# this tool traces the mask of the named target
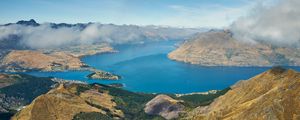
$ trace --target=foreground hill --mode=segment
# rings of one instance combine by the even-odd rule
[[[185,114],[188,110],[193,109],[200,105],[206,105],[212,102],[212,100],[227,92],[228,89],[214,93],[194,94],[190,94],[177,96],[173,94],[163,95],[136,93],[117,88],[99,84],[88,84],[71,81],[58,80],[51,78],[41,78],[28,75],[10,74],[0,74],[0,118],[6,120],[10,119],[11,116],[14,115],[13,119],[24,120],[51,120],[55,119],[64,120],[83,120],[116,119],[134,120],[149,119],[154,119],[158,120],[163,119],[180,118],[181,114]]]
[[[42,120],[40,119],[47,120],[52,120],[56,119],[61,120],[71,120],[77,114],[81,112],[96,112],[101,115],[106,116],[110,113],[114,117],[118,118],[124,116],[123,113],[115,108],[116,103],[112,101],[112,96],[108,95],[107,92],[99,93],[97,86],[89,90],[83,91],[82,93],[78,93],[77,89],[81,86],[71,85],[66,87],[62,84],[57,88],[52,90],[46,94],[38,97],[28,106],[25,108],[12,119],[15,120]]]
[[[36,97],[42,94],[46,93],[51,89],[53,88],[51,87],[57,83],[53,81],[52,82],[51,78],[37,77],[21,74],[6,74],[0,73],[0,116],[1,120],[3,119],[7,119],[12,115],[18,110],[22,108],[24,106],[31,103]]]
[[[205,66],[272,66],[276,65],[299,66],[300,64],[300,55],[299,57],[300,48],[285,47],[281,47],[268,44],[264,43],[250,43],[244,42],[237,40],[232,37],[232,33],[229,31],[219,31],[214,30],[207,32],[198,34],[190,40],[186,41],[175,50],[169,53],[168,57],[173,60],[181,61],[193,64],[197,64]]]
[[[161,120],[165,119],[178,118],[181,113],[184,114],[186,110],[192,109],[202,104],[206,104],[215,98],[226,93],[227,90],[218,92],[214,94],[204,94],[184,95],[179,97],[169,94],[174,98],[164,95],[160,95],[156,96],[155,94],[147,94],[130,92],[122,89],[116,88],[98,84],[90,84],[92,85],[75,83],[63,83],[58,86],[47,93],[38,97],[30,104],[16,114],[12,119],[15,120],[51,120],[55,119],[62,120],[72,120],[70,119],[79,120],[120,119],[131,120],[152,119]],[[200,98],[198,100],[194,98]]]
[[[274,68],[271,70],[267,71],[248,80],[240,82],[232,86],[232,90],[229,91],[224,95],[218,98],[212,103],[208,106],[204,107],[199,107],[189,113],[187,119],[193,119],[197,120],[201,119],[210,120],[240,120],[244,119],[249,120],[300,120],[300,104],[299,100],[300,92],[300,73],[293,70],[287,70],[280,68]]]
[[[57,83],[48,78],[41,78],[30,76],[21,76],[17,74],[1,74],[0,79],[2,88],[0,88],[1,93],[12,97],[8,100],[13,102],[0,104],[6,113],[12,109],[21,108],[25,103],[18,105],[18,100],[26,100],[31,103],[22,109],[18,113],[14,115],[13,119],[32,120],[48,119],[81,120],[114,119],[136,120],[145,119],[175,119],[216,120],[220,119],[237,120],[243,119],[252,120],[263,119],[261,120],[277,119],[282,120],[299,119],[300,107],[299,97],[300,95],[300,73],[293,70],[287,70],[282,68],[276,67],[247,80],[238,82],[229,89],[215,92],[217,93],[199,94],[175,95],[172,94],[164,95],[136,93],[113,87],[97,84],[89,84],[69,82],[63,82]],[[56,86],[46,94],[42,94],[51,88],[49,86]],[[24,77],[28,79],[20,79]]]

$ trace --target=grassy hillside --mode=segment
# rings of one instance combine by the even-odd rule
[[[213,102],[214,99],[220,96],[225,94],[226,92],[230,90],[230,88],[226,88],[223,90],[219,91],[218,90],[216,94],[196,94],[186,95],[178,97],[174,97],[177,99],[186,101],[184,103],[184,104],[186,107],[191,108],[195,108],[199,106],[204,106],[208,105]]]
[[[51,89],[51,85],[55,84],[56,83],[49,79],[51,78],[36,77],[23,74],[20,74],[21,77],[17,79],[20,79],[16,83],[6,87],[0,89],[0,93],[4,94],[8,97],[14,97],[23,98],[25,103],[29,103],[38,96],[47,92]]]
[[[105,112],[79,112],[73,116],[70,117],[76,120],[102,120],[116,118],[120,118],[127,120],[138,120],[143,119],[160,120],[165,119],[160,116],[156,115],[149,115],[144,112],[145,104],[154,98],[158,94],[153,94],[137,93],[129,91],[123,89],[100,84],[78,84],[74,83],[72,84],[65,84],[65,90],[68,91],[67,93],[74,96],[82,97],[88,106],[94,107]],[[30,103],[39,96],[48,92],[55,83],[50,78],[44,77],[36,77],[28,75],[22,74],[8,74],[9,80],[7,79],[0,78],[0,83],[7,86],[0,88],[1,99],[0,106],[1,107],[8,111],[0,113],[0,117],[9,119],[14,113],[13,111],[15,111],[22,106],[26,105]],[[178,100],[184,100],[183,104],[187,109],[185,110],[190,110],[196,107],[210,104],[213,100],[221,95],[225,94],[229,89],[224,89],[226,90],[219,91],[215,94],[197,94],[185,95],[178,97],[174,94],[167,94],[171,97]],[[109,96],[112,98],[106,102],[110,101],[116,105],[112,108],[101,104]],[[89,98],[97,98],[97,96],[103,98],[103,100],[94,101]],[[51,96],[55,97],[56,95],[59,96],[59,89],[57,93],[52,93]],[[119,110],[123,114],[116,114],[115,110]],[[96,91],[98,92],[96,94],[92,93]],[[48,103],[49,101],[43,101]],[[99,94],[100,96],[96,95]]]
[[[103,92],[108,91],[111,96],[113,96],[113,101],[118,104],[116,108],[121,110],[123,111],[125,116],[124,119],[127,120],[141,120],[139,119],[163,120],[164,118],[157,116],[151,115],[147,115],[144,111],[145,104],[156,96],[156,94],[148,94],[131,92],[120,88],[116,88],[104,85],[100,85],[103,86],[99,90],[99,92]],[[216,98],[226,93],[230,88],[226,88],[225,90],[219,91],[215,94],[209,94],[205,95],[201,94],[186,95],[178,97],[177,97],[173,94],[167,94],[170,96],[175,99],[182,100],[184,100],[184,104],[188,110],[195,108],[198,106],[204,106],[209,104]],[[77,114],[74,118],[74,120],[100,120],[100,118],[104,120],[106,119],[110,119],[114,116],[112,116],[108,114],[105,115],[100,113],[92,112],[94,113],[81,113]],[[93,87],[89,86],[90,87],[84,86],[78,87],[78,93],[83,92],[92,88]]]
[[[0,89],[0,108],[2,108],[0,111],[0,118],[7,119],[15,113],[17,109],[32,102],[35,98],[42,94],[47,93],[51,88],[51,86],[55,84],[50,78],[36,77],[28,75],[22,74],[1,74],[0,83],[2,87]]]

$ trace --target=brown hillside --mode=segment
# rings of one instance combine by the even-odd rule
[[[284,70],[279,68],[275,68],[270,70],[245,81],[242,81],[234,85],[231,90],[224,95],[218,98],[210,105],[206,107],[199,107],[194,110],[188,115],[188,119],[197,119],[220,120],[218,119],[227,120],[291,120],[300,120],[300,73],[292,70]]]
[[[62,83],[58,88],[52,90],[46,94],[38,97],[29,105],[27,106],[12,118],[14,120],[70,120],[77,114],[81,112],[98,112],[106,115],[107,110],[111,111],[115,115],[120,117],[124,116],[123,115],[122,111],[116,110],[114,107],[116,106],[114,102],[112,102],[112,97],[106,93],[100,93],[96,90],[91,90],[85,91],[77,95],[77,89],[78,85],[73,84],[73,85],[64,86]]]
[[[281,65],[300,66],[300,58],[299,54],[300,50],[299,48],[286,47],[282,47],[270,45],[265,43],[250,43],[237,40],[232,37],[232,33],[229,31],[211,31],[209,32],[201,33],[190,39],[186,41],[182,44],[175,50],[169,53],[168,57],[173,60],[180,61],[193,64],[197,64],[205,66],[268,66]]]

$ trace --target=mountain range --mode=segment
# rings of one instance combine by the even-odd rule
[[[0,33],[1,49],[17,49],[36,48],[36,46],[27,42],[35,41],[37,45],[42,41],[50,42],[47,37],[55,37],[51,41],[59,43],[68,39],[71,39],[56,47],[61,47],[65,45],[92,44],[99,43],[121,44],[126,43],[137,43],[150,41],[165,40],[178,40],[185,39],[199,32],[206,31],[206,28],[182,28],[159,26],[155,26],[151,25],[147,26],[127,25],[104,24],[98,23],[79,23],[75,24],[61,23],[38,23],[32,19],[28,21],[22,20],[15,23],[11,23],[0,25]],[[56,36],[66,38],[59,41],[55,40]],[[77,38],[73,37],[79,34],[81,35]],[[42,32],[38,35],[33,32]],[[58,34],[60,33],[66,33],[64,34]]]
[[[270,44],[272,43],[261,42],[251,43],[233,38],[233,33],[228,30],[211,30],[211,31],[200,33],[196,35],[182,43],[179,47],[167,55],[170,59],[203,66],[300,66],[300,48],[298,47],[281,46]]]
[[[275,67],[275,68],[253,77],[248,80],[241,81],[232,86],[230,91],[229,91],[224,95],[216,99],[208,106],[202,106],[195,109],[190,112],[187,118],[196,120],[200,119],[211,120],[216,120],[220,119],[225,120],[242,120],[240,119],[249,120],[296,120],[300,119],[300,104],[299,100],[300,92],[300,73],[293,70],[284,69],[279,67]]]

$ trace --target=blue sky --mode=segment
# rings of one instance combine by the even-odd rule
[[[149,25],[161,25],[185,27],[222,27],[227,26],[234,20],[241,16],[245,15],[253,3],[251,0],[1,0],[0,15],[0,24],[19,21],[20,20],[27,20],[32,18],[39,22],[60,22],[73,23],[98,22],[103,23],[126,24]]]

